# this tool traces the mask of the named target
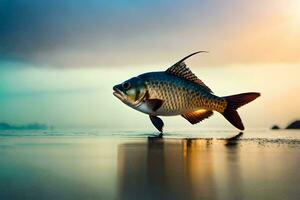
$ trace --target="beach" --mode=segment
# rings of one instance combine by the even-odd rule
[[[6,132],[0,134],[0,199],[101,199],[105,200],[114,199],[236,199],[297,199],[300,195],[300,172],[300,131],[248,131],[236,138],[226,139],[237,134],[233,132],[205,132],[167,133],[164,138],[156,138],[145,132],[105,132],[75,132],[51,131],[49,132]]]

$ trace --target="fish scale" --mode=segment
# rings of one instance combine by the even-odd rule
[[[226,107],[226,103],[225,99],[216,96],[208,92],[199,85],[169,74],[156,72],[155,74],[151,73],[147,73],[140,76],[142,79],[146,80],[146,84],[149,94],[149,99],[161,99],[165,102],[157,112],[157,114],[162,115],[175,115],[189,112],[201,109],[215,110],[221,112],[223,112]]]

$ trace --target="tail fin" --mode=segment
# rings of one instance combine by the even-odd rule
[[[252,93],[245,93],[229,96],[223,97],[227,102],[227,106],[223,113],[222,112],[223,115],[232,125],[241,130],[244,130],[244,126],[238,113],[236,110],[240,107],[254,100],[261,95],[259,94],[261,93],[250,92]]]

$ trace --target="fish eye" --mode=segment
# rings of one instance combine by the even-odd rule
[[[125,89],[129,89],[131,85],[130,84],[129,82],[124,82],[122,85],[123,88]]]

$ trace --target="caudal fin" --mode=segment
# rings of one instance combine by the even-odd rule
[[[223,113],[222,112],[223,115],[232,125],[241,130],[244,130],[244,126],[238,113],[236,110],[240,107],[254,100],[261,95],[260,94],[260,93],[251,92],[249,93],[245,93],[234,95],[223,97],[227,102],[227,106]]]

